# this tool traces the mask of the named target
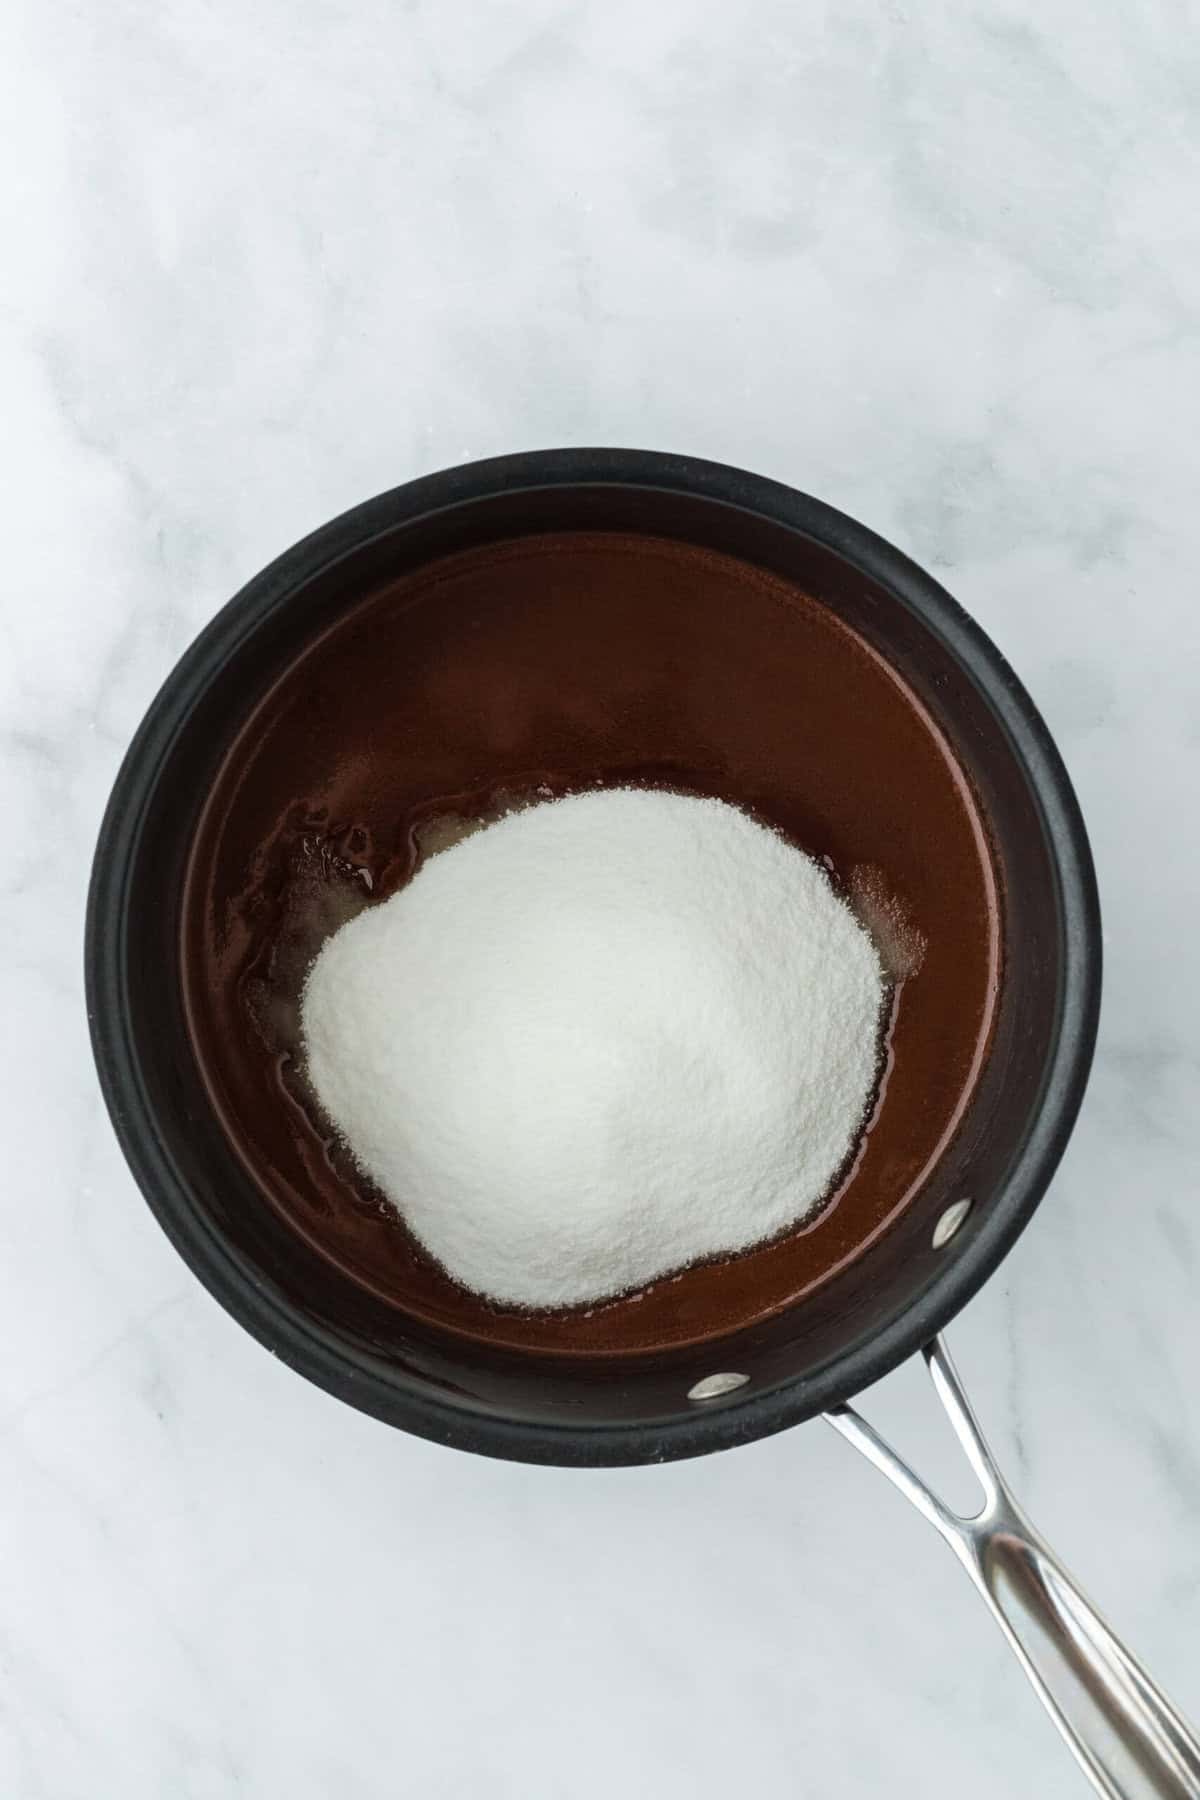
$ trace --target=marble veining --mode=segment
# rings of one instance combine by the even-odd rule
[[[172,660],[238,584],[311,526],[380,488],[463,458],[552,443],[625,443],[704,454],[795,483],[860,516],[935,570],[1011,657],[1060,739],[1093,835],[1105,909],[1108,988],[1095,1076],[1062,1172],[1031,1230],[951,1335],[968,1386],[1032,1514],[1172,1693],[1200,1714],[1200,1271],[1196,790],[1200,771],[1200,436],[1200,100],[1192,0],[1095,9],[1076,0],[752,5],[346,0],[166,0],[158,6],[14,0],[4,18],[3,301],[5,564],[0,699],[4,969],[1,1446],[0,1791],[16,1800],[437,1797],[785,1795],[990,1800],[1083,1790],[989,1621],[929,1529],[819,1424],[699,1464],[587,1474],[470,1461],[384,1429],[325,1398],[260,1350],[195,1284],[151,1221],[116,1151],[91,1070],[79,976],[84,887],[95,828],[125,743]],[[922,1375],[905,1369],[867,1402],[875,1417],[935,1468],[946,1454]]]

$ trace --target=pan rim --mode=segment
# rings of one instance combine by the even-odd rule
[[[151,703],[117,774],[95,850],[85,929],[85,981],[91,1037],[101,1090],[128,1165],[161,1227],[208,1291],[268,1349],[326,1391],[387,1422],[452,1447],[533,1463],[605,1466],[674,1460],[751,1441],[823,1412],[878,1380],[942,1330],[990,1276],[1033,1215],[1065,1150],[1086,1086],[1098,1025],[1102,955],[1099,904],[1093,863],[1081,812],[1060,754],[1032,700],[996,646],[940,584],[886,540],[828,504],[787,486],[727,465],[661,452],[600,448],[528,451],[461,465],[400,485],[343,513],[290,548],[242,587],[188,647]],[[1043,816],[1058,887],[1062,971],[1057,1026],[1039,1108],[1030,1121],[1003,1192],[953,1258],[881,1330],[812,1373],[655,1421],[564,1425],[513,1419],[428,1393],[402,1372],[303,1313],[221,1233],[195,1202],[147,1096],[127,996],[127,924],[136,845],[157,780],[195,705],[239,647],[300,587],[350,554],[427,517],[519,491],[607,486],[681,494],[758,515],[832,551],[916,614],[969,676],[1001,725]]]

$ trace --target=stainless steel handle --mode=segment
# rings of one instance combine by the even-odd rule
[[[1138,1662],[1124,1648],[1019,1508],[992,1458],[943,1341],[937,1338],[924,1352],[932,1380],[985,1496],[982,1509],[969,1519],[951,1511],[853,1408],[845,1405],[826,1415],[830,1423],[900,1489],[951,1546],[996,1618],[1045,1707],[1095,1790],[1109,1800],[1200,1800],[1200,1740]]]

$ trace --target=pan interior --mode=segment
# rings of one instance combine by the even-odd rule
[[[257,1206],[308,1251],[308,1290],[371,1317],[375,1338],[406,1347],[415,1331],[471,1366],[498,1356],[565,1367],[714,1351],[718,1342],[786,1345],[789,1319],[817,1323],[869,1261],[891,1267],[961,1193],[966,1153],[981,1137],[972,1115],[996,1050],[1004,929],[1004,853],[978,767],[978,733],[935,666],[944,653],[862,579],[831,584],[819,558],[786,571],[668,533],[593,528],[511,532],[406,568],[381,568],[344,581],[309,631],[269,662],[225,742],[186,864],[179,956],[189,1034],[208,1102]],[[512,805],[597,784],[646,784],[718,796],[749,810],[828,865],[847,889],[866,878],[925,944],[918,972],[895,985],[877,1106],[858,1154],[818,1216],[765,1246],[665,1278],[633,1296],[555,1316],[494,1307],[450,1282],[332,1144],[305,1088],[296,1019],[299,983],[321,940],[353,910],[394,893],[439,846]],[[914,1212],[924,1225],[911,1240],[900,1229]]]

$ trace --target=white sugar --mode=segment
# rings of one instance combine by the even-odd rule
[[[629,1290],[696,1260],[749,1247],[805,1216],[824,1198],[859,1134],[875,1080],[883,978],[872,942],[816,863],[730,805],[656,791],[609,789],[538,804],[501,820],[429,860],[405,889],[342,926],[322,949],[303,992],[303,1032],[310,1077],[321,1102],[359,1164],[398,1209],[417,1238],[457,1281],[499,1301],[533,1307],[563,1307]]]

